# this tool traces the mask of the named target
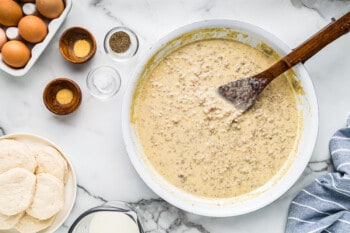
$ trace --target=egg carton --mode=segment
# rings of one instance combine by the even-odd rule
[[[31,46],[30,45],[31,53],[31,57],[27,64],[22,68],[13,68],[9,66],[3,62],[1,52],[0,55],[0,70],[1,70],[13,76],[24,76],[32,67],[43,52],[54,36],[66,18],[72,6],[72,0],[64,0],[65,4],[65,8],[64,10],[59,17],[48,21],[48,33],[44,40],[43,41],[38,43]]]

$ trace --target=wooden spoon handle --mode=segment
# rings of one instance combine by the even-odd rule
[[[273,65],[267,70],[263,72],[265,77],[267,77],[271,80],[284,72],[300,62],[304,62],[315,54],[327,45],[336,39],[350,31],[350,11],[337,20],[331,23],[303,43]]]

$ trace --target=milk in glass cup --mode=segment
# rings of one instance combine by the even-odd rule
[[[139,233],[144,233],[136,212],[131,206],[124,202],[115,201],[111,201],[101,206],[96,207],[88,210],[79,216],[75,221],[69,230],[69,233],[112,233],[116,232]]]

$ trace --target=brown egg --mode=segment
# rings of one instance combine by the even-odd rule
[[[0,9],[0,24],[4,25],[5,26],[16,26],[23,15],[22,9],[18,3],[12,0],[1,0]]]
[[[36,16],[32,15],[29,15],[24,17],[19,21],[18,28],[20,36],[25,40],[32,43],[37,43],[43,41],[46,36],[48,32],[47,26],[44,21],[40,18]]]
[[[5,31],[1,28],[0,29],[0,52],[2,48],[2,47],[7,41],[7,39]]]
[[[64,9],[64,4],[62,0],[36,0],[36,5],[38,12],[48,19],[52,19],[56,18],[60,16]]]
[[[3,46],[1,52],[3,61],[8,65],[15,68],[20,68],[25,66],[29,60],[31,55],[29,48],[22,42],[17,40],[13,40],[6,42]]]

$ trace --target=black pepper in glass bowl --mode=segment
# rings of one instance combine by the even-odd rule
[[[136,54],[139,46],[139,42],[136,34],[130,29],[126,27],[116,27],[111,29],[106,35],[104,41],[104,46],[105,52],[109,55],[114,59],[118,60],[130,58]]]

